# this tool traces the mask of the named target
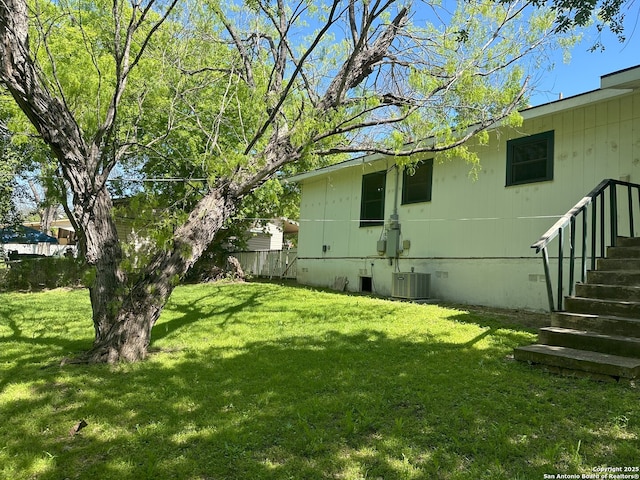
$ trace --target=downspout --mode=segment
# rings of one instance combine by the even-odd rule
[[[322,232],[322,256],[324,260],[325,255],[329,247],[325,243],[325,235],[327,208],[327,200],[329,181],[329,177],[327,177],[325,181],[325,186],[323,211]]]
[[[400,228],[398,210],[399,179],[400,173],[400,169],[396,163],[392,168],[395,168],[396,173],[394,195],[394,206],[392,215],[390,217],[387,232],[386,254],[389,259],[389,265],[393,265],[393,260],[398,258],[400,250]]]
[[[394,167],[396,171],[395,180],[394,201],[394,208],[392,216],[394,216],[397,220],[398,214],[398,198],[399,182],[399,178],[400,170],[397,164],[395,164]]]

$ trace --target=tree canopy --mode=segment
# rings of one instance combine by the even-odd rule
[[[31,129],[50,149],[70,202],[66,210],[77,231],[87,261],[96,268],[95,279],[90,288],[96,337],[86,361],[137,360],[145,356],[152,328],[177,281],[249,204],[246,198],[266,183],[263,198],[278,196],[277,176],[321,165],[357,153],[394,154],[409,163],[430,152],[477,162],[464,144],[473,136],[486,141],[486,129],[500,121],[515,124],[532,88],[531,73],[545,67],[547,49],[568,48],[574,37],[570,27],[557,28],[555,12],[526,1],[403,2],[392,0],[274,1],[252,0],[241,2],[158,0],[132,1],[36,0],[5,0],[0,7],[0,79],[24,115],[15,122]],[[125,175],[160,179],[179,178],[180,182],[143,183],[150,204],[163,209],[155,219],[158,242],[145,267],[131,276],[113,218],[113,192],[128,186],[113,187],[112,178]]]
[[[10,135],[5,126],[0,124],[0,158],[3,158],[0,162],[0,226],[14,223],[17,216],[16,207],[14,200],[15,181],[15,177],[17,166],[17,162],[11,151],[10,144]]]

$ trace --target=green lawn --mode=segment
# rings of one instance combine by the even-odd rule
[[[89,347],[93,335],[87,291],[58,290],[29,294],[0,294],[0,478],[5,479],[313,479],[542,479],[547,475],[592,473],[594,467],[640,467],[640,393],[633,383],[604,383],[554,376],[508,359],[514,346],[533,342],[536,334],[485,314],[260,283],[198,285],[178,287],[153,333],[152,354],[146,362],[113,366],[58,366],[62,358]],[[82,418],[89,424],[74,437],[68,432]]]

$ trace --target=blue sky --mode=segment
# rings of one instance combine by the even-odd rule
[[[640,64],[640,21],[639,17],[640,9],[638,5],[632,6],[631,10],[627,13],[625,21],[625,32],[626,39],[624,43],[620,43],[615,35],[603,31],[602,40],[605,46],[605,51],[588,51],[597,39],[597,32],[594,26],[586,31],[582,42],[576,45],[571,52],[571,61],[567,64],[563,63],[560,51],[553,59],[555,67],[551,72],[544,74],[539,84],[537,93],[532,96],[531,101],[532,106],[557,100],[561,93],[564,98],[600,88],[600,76]]]

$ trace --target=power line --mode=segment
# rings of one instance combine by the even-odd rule
[[[155,178],[124,178],[121,177],[117,178],[112,178],[108,179],[109,183],[114,181],[118,182],[137,182],[141,183],[148,182],[150,183],[155,182],[179,182],[202,181],[206,181],[209,179],[203,178],[181,178],[177,177]]]

